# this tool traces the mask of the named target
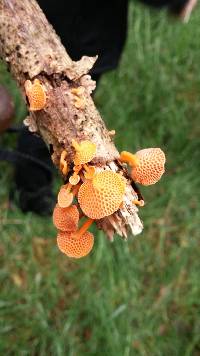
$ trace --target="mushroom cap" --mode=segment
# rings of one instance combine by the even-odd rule
[[[40,110],[44,108],[46,103],[46,94],[43,87],[40,83],[38,79],[35,79],[34,83],[32,84],[31,82],[27,81],[28,83],[25,82],[26,95],[27,95],[30,105],[30,109],[31,111],[35,111]]]
[[[56,205],[53,212],[53,222],[55,226],[58,230],[71,232],[75,232],[76,231],[78,227],[79,217],[79,213],[78,209],[75,204],[71,206],[66,208],[61,208],[57,203]]]
[[[87,216],[93,219],[100,219],[104,217],[112,214],[119,209],[120,204],[122,203],[125,190],[125,183],[123,179],[119,174],[112,171],[102,171],[104,172],[97,173],[92,180],[86,180],[81,186],[79,190],[78,197],[78,201],[83,212]]]
[[[57,236],[57,243],[58,247],[61,251],[62,252],[68,256],[68,257],[79,258],[83,257],[89,254],[93,247],[94,243],[94,238],[93,234],[87,231],[79,238],[78,239],[74,238],[73,237],[73,233],[69,233],[61,231],[60,231]]]
[[[60,191],[59,191],[57,199],[58,199],[58,205],[62,208],[66,208],[70,206],[72,204],[74,196],[73,197],[73,193],[69,192],[66,188],[65,186],[61,186]]]
[[[166,159],[165,156],[164,152],[159,148],[149,148],[147,149],[143,149],[139,151],[136,154],[136,156],[139,160],[139,164],[134,167],[133,168],[131,172],[131,176],[134,181],[144,185],[148,185],[155,184],[161,177],[165,171],[165,167],[164,167]]]
[[[86,140],[84,141],[83,141],[78,144],[79,146],[78,151],[76,148],[76,152],[74,160],[74,164],[77,165],[81,165],[90,162],[94,157],[96,153],[96,145],[90,141]]]
[[[69,183],[72,185],[77,185],[78,184],[80,180],[80,176],[78,174],[74,173],[69,179]]]

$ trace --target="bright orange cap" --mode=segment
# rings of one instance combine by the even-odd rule
[[[43,87],[38,79],[35,79],[33,83],[29,80],[25,81],[25,88],[26,94],[28,98],[30,106],[30,110],[33,111],[35,111],[40,110],[44,108],[46,103],[46,95]]]
[[[125,190],[125,183],[123,179],[119,174],[112,171],[102,171],[104,172],[97,173],[92,180],[86,180],[81,186],[79,190],[78,197],[78,201],[82,210],[84,214],[92,219],[100,219],[104,217],[112,214],[119,209],[120,204],[122,203]]]
[[[69,183],[72,185],[77,185],[78,184],[80,180],[80,176],[75,172],[72,176],[69,177]]]
[[[143,149],[139,151],[135,154],[138,159],[139,159],[139,163],[134,167],[133,168],[131,172],[131,176],[134,181],[144,185],[148,185],[155,184],[161,177],[165,171],[164,164],[165,166],[165,161],[166,161],[164,152],[159,148],[149,148],[147,149]]]
[[[57,241],[58,247],[61,251],[62,252],[68,256],[68,257],[79,258],[83,257],[89,254],[93,247],[94,242],[94,238],[93,234],[87,231],[81,237],[77,239],[73,237],[73,233],[69,233],[60,231],[57,236]]]
[[[74,232],[78,229],[79,213],[78,209],[75,204],[71,206],[66,208],[61,208],[57,203],[56,205],[53,212],[53,222],[57,229],[63,231]]]
[[[65,187],[66,186],[61,186],[60,190],[58,194],[58,203],[61,208],[65,208],[70,206],[72,204],[74,196],[73,197],[73,193],[68,191]]]
[[[96,145],[90,141],[83,141],[79,143],[78,143],[74,140],[72,140],[72,146],[75,148],[76,152],[74,160],[74,164],[77,165],[81,165],[90,162],[94,157],[96,153]]]

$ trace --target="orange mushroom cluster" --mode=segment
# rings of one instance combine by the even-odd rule
[[[53,215],[53,223],[58,230],[57,241],[58,249],[69,257],[80,258],[89,254],[93,247],[94,241],[94,237],[92,233],[87,231],[94,221],[110,216],[123,206],[126,186],[126,180],[121,174],[108,170],[97,171],[95,167],[91,162],[95,156],[96,152],[96,145],[89,141],[78,142],[72,139],[72,145],[74,152],[73,167],[69,171],[67,161],[67,152],[63,150],[60,160],[60,169],[65,177],[68,173],[69,175],[67,183],[61,186]],[[144,185],[155,184],[161,177],[164,172],[165,158],[163,151],[159,148],[150,148],[138,151],[135,155],[129,152],[123,151],[120,156],[120,162],[129,164],[131,168],[130,176],[134,181]],[[144,201],[133,199],[134,204],[140,206],[144,206]],[[80,228],[79,222],[82,217],[87,218]]]
[[[87,230],[94,220],[88,218],[83,225],[78,229],[78,225],[80,217],[78,208],[76,205],[72,205],[73,201],[77,194],[80,186],[79,182],[81,179],[79,173],[85,177],[90,178],[94,175],[94,167],[87,165],[94,158],[96,151],[96,145],[89,141],[82,141],[80,144],[74,140],[72,142],[72,146],[75,150],[73,173],[69,178],[68,183],[64,185],[62,185],[58,194],[58,202],[54,209],[53,218],[54,224],[58,230],[57,241],[58,248],[69,257],[78,258],[86,256],[92,249],[94,242],[94,238],[93,234],[87,231]],[[68,172],[68,166],[66,161],[67,153],[64,149],[61,155],[60,162],[60,169],[65,176]]]
[[[75,152],[73,161],[74,165],[72,174],[70,175],[66,184],[62,185],[58,194],[57,203],[54,209],[53,216],[53,223],[58,230],[57,241],[58,248],[69,257],[78,258],[85,256],[91,251],[94,243],[94,238],[93,234],[87,231],[93,221],[110,215],[117,211],[123,201],[125,190],[125,180],[121,175],[112,171],[107,171],[96,172],[95,167],[90,164],[96,153],[96,145],[89,141],[83,141],[79,143],[72,139],[72,146]],[[64,175],[68,173],[67,155],[66,151],[63,151],[60,159],[60,169]],[[80,228],[78,227],[80,218],[80,215],[87,218]],[[74,203],[76,199],[76,206]],[[79,215],[79,208],[81,212]]]
[[[57,239],[57,244],[59,249],[65,254],[69,257],[80,258],[86,256],[92,249],[94,242],[94,238],[93,234],[87,231],[88,227],[91,225],[92,221],[88,220],[86,223],[85,222],[79,230],[78,228],[79,218],[80,218],[78,209],[76,205],[73,205],[66,208],[62,208],[57,204],[54,209],[53,216],[53,222],[55,226],[58,230]]]

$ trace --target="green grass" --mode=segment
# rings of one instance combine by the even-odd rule
[[[199,71],[200,55],[199,43],[200,31],[199,23],[200,9],[196,11],[188,26],[170,20],[162,13],[154,13],[140,6],[130,7],[128,40],[119,69],[104,76],[96,94],[96,102],[109,128],[117,130],[116,141],[118,148],[134,151],[144,147],[161,146],[167,154],[167,173],[157,185],[142,189],[147,205],[139,211],[145,226],[143,233],[136,238],[130,237],[127,243],[117,237],[111,245],[101,233],[96,233],[94,251],[88,257],[78,261],[69,260],[58,252],[55,242],[55,232],[50,219],[40,218],[30,214],[24,215],[17,209],[7,210],[9,187],[12,181],[12,167],[1,163],[0,178],[0,207],[1,227],[0,256],[1,260],[0,281],[1,286],[0,303],[0,355],[56,355],[157,356],[187,356],[200,354],[200,295],[199,272],[200,268],[199,235],[200,210],[199,205],[199,151],[200,79]],[[1,66],[0,81],[7,84],[15,98],[18,122],[24,116],[24,110],[13,82]],[[10,138],[3,137],[0,144],[10,144]]]

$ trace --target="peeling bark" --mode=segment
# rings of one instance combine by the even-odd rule
[[[97,147],[97,153],[92,163],[101,169],[110,169],[120,172],[127,177],[127,173],[118,161],[119,154],[106,127],[91,98],[91,93],[95,86],[88,73],[94,64],[97,58],[84,56],[77,62],[71,60],[52,27],[48,22],[35,0],[0,0],[0,56],[7,63],[8,67],[21,89],[25,100],[24,84],[25,80],[32,80],[37,77],[44,87],[47,95],[47,104],[44,109],[36,112],[31,112],[25,123],[31,132],[38,132],[51,149],[53,162],[58,168],[61,151],[65,148],[68,153],[67,161],[72,162],[74,152],[71,146],[72,137],[78,141],[86,139],[95,143]],[[138,209],[132,202],[137,196],[130,184],[130,180],[128,178],[124,207],[111,216],[98,221],[97,225],[106,232],[111,240],[114,232],[126,238],[129,228],[134,236],[142,231],[142,224],[137,214]],[[75,105],[75,99],[72,88],[82,87],[83,95],[83,107],[78,109]]]

